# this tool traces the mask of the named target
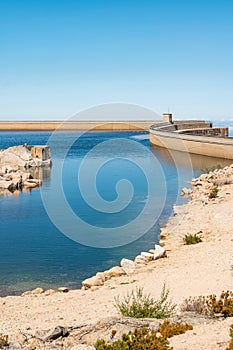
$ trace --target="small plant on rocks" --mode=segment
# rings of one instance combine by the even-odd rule
[[[170,317],[173,313],[176,307],[169,298],[169,291],[164,283],[161,293],[160,298],[157,300],[153,298],[150,294],[145,294],[142,288],[136,288],[136,290],[129,293],[123,298],[123,302],[119,300],[119,297],[115,298],[115,306],[120,312],[124,316],[139,318],[155,318],[160,319]]]
[[[230,333],[229,331],[231,339],[233,340],[233,323],[230,327]]]
[[[202,241],[201,237],[197,234],[186,234],[184,238],[183,238],[185,245],[197,244],[198,243],[202,242]]]
[[[217,186],[216,186],[212,187],[212,188],[209,194],[209,199],[212,199],[217,197],[218,193],[219,190]]]
[[[175,323],[171,323],[170,320],[166,320],[159,326],[158,331],[165,339],[170,338],[176,335],[182,334],[186,332],[188,330],[192,330],[193,328],[193,326],[189,324]]]
[[[0,334],[0,349],[2,349],[4,347],[8,346],[8,335],[3,335],[1,332]]]
[[[230,331],[229,334],[231,338],[231,340],[228,347],[227,346],[226,350],[233,350],[233,323],[230,327]]]
[[[188,330],[192,329],[192,325],[184,324],[171,323],[167,320],[159,326],[158,331],[152,330],[150,331],[148,328],[136,329],[134,331],[127,334],[123,334],[121,338],[111,344],[106,343],[104,340],[98,340],[95,344],[95,348],[98,350],[149,350],[173,350],[169,345],[168,338],[180,334],[184,333]]]
[[[197,297],[190,297],[184,301],[181,307],[182,311],[194,311],[199,313],[208,315],[213,316],[220,315],[224,317],[233,317],[233,292],[231,291],[223,291],[218,299],[216,295],[201,296]]]

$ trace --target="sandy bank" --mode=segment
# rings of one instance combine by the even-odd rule
[[[161,231],[164,237],[167,254],[167,258],[160,259],[152,262],[131,275],[114,278],[105,282],[104,286],[93,290],[77,290],[62,294],[58,293],[48,296],[42,294],[33,296],[0,298],[0,312],[1,316],[0,333],[9,334],[11,340],[22,338],[22,332],[34,334],[36,331],[49,329],[57,325],[68,325],[86,323],[92,323],[106,317],[112,318],[120,316],[114,306],[114,296],[125,295],[128,291],[137,286],[141,286],[154,297],[158,297],[164,282],[169,287],[171,296],[176,304],[180,304],[187,297],[191,296],[206,295],[214,293],[219,294],[222,290],[233,289],[233,237],[232,233],[233,219],[233,186],[231,179],[233,167],[229,167],[224,174],[218,176],[214,173],[209,177],[204,175],[199,179],[193,182],[194,186],[192,201],[176,209],[177,214],[169,220],[168,225]],[[208,322],[204,321],[195,325],[193,330],[183,335],[172,338],[171,343],[175,350],[225,349],[229,336],[229,325],[233,323],[233,317],[223,321],[215,320]],[[193,234],[201,231],[203,242],[196,245],[186,246],[183,242],[184,235],[188,233]],[[210,200],[208,196],[214,178],[218,179],[219,189],[218,197]],[[79,345],[72,349],[81,349],[85,346]],[[227,177],[228,183],[224,183]]]

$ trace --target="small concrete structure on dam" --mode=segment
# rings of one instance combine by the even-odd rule
[[[163,121],[155,124],[150,127],[150,143],[157,146],[167,148],[167,149],[207,156],[228,159],[233,159],[233,138],[228,137],[228,127],[213,127],[211,122],[196,120],[190,120],[172,121],[172,114],[168,113],[163,115]]]

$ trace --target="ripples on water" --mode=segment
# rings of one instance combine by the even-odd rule
[[[137,240],[124,246],[109,249],[94,248],[82,245],[71,240],[61,233],[50,220],[43,206],[40,189],[35,189],[29,192],[24,192],[19,196],[0,197],[0,235],[1,243],[0,266],[0,295],[16,294],[22,291],[40,286],[44,288],[54,288],[60,285],[65,285],[71,287],[79,287],[82,280],[94,274],[98,271],[103,271],[119,263],[122,257],[133,258],[142,251],[151,248],[158,239],[159,229],[167,220],[172,211],[172,206],[176,201],[181,187],[186,186],[191,173],[183,155],[176,152],[172,152],[176,160],[176,166],[171,155],[166,150],[154,147],[150,149],[158,160],[166,179],[167,193],[165,205],[159,219],[147,233]],[[78,169],[82,160],[94,146],[104,141],[115,138],[122,138],[136,141],[149,149],[148,133],[121,133],[100,132],[98,133],[86,133],[74,143],[67,155],[63,173],[63,184],[66,197],[74,212],[84,220],[100,227],[115,227],[130,221],[140,213],[147,198],[147,186],[143,174],[136,165],[123,159],[129,156],[136,161],[143,155],[138,152],[119,147],[118,152],[122,157],[114,158],[114,150],[106,149],[107,154],[112,157],[113,161],[102,168],[97,180],[98,191],[105,200],[110,201],[116,199],[116,183],[123,178],[129,179],[135,190],[133,201],[125,211],[112,215],[95,212],[83,200],[77,184],[77,177]],[[43,177],[43,190],[53,198],[55,198],[53,183],[56,178],[56,166],[61,160],[62,151],[71,138],[80,134],[68,133],[62,133],[62,141],[52,150],[53,168],[40,170],[36,175]],[[31,144],[46,144],[50,136],[49,132],[1,132],[0,137],[0,148],[5,148],[26,143]],[[201,169],[219,164],[223,165],[231,163],[229,161],[197,156],[191,156],[195,177],[200,173]],[[101,152],[94,155],[98,160],[103,158],[107,155]],[[54,208],[62,212],[59,201],[55,200]],[[182,203],[182,199],[178,197],[178,201]],[[129,235],[134,233],[129,231]]]

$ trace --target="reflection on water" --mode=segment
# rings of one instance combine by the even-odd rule
[[[166,181],[167,194],[162,213],[155,224],[144,236],[132,243],[121,247],[110,249],[91,248],[77,243],[64,236],[52,223],[44,207],[42,202],[40,189],[34,189],[26,193],[25,192],[5,197],[0,197],[0,235],[1,243],[0,266],[0,295],[16,294],[22,291],[40,286],[44,288],[54,288],[60,285],[65,285],[71,287],[79,287],[82,280],[94,274],[98,271],[103,271],[119,263],[122,257],[133,258],[139,253],[152,247],[157,242],[161,226],[165,224],[170,214],[174,203],[184,201],[179,195],[180,191],[193,176],[198,176],[203,168],[230,164],[230,161],[193,155],[187,157],[182,153],[173,151],[169,152],[163,148],[151,147],[153,153],[162,167]],[[120,217],[117,215],[108,219],[97,213],[89,214],[90,210],[85,203],[78,200],[79,192],[77,186],[77,169],[84,156],[94,147],[101,142],[114,138],[135,139],[146,147],[150,148],[148,137],[145,133],[103,133],[87,133],[74,144],[68,153],[63,174],[64,190],[72,208],[85,218],[101,227],[110,225],[117,226]],[[121,178],[129,178],[136,188],[135,201],[129,208],[127,215],[121,217],[121,221],[126,221],[141,210],[142,203],[146,200],[147,190],[144,179],[134,167],[120,159],[116,159],[110,166],[102,168],[102,175],[97,177],[97,184],[100,192],[105,200],[113,200],[116,195],[115,181]],[[58,166],[62,160],[63,149],[75,133],[62,133],[60,146],[51,149],[54,164],[51,168],[31,169],[33,177],[43,179],[43,188],[54,200],[54,206],[60,207],[54,191],[54,183],[56,179]],[[5,148],[26,143],[31,144],[47,144],[50,136],[49,132],[12,132],[10,133],[0,133],[0,148]],[[141,157],[140,152],[130,150],[130,155],[137,159]],[[122,156],[129,155],[124,147],[119,146],[119,152]],[[114,150],[107,149],[106,154],[114,156]],[[102,151],[96,154],[97,158],[105,158]],[[64,208],[60,208],[61,215]]]
[[[34,177],[32,178],[43,180],[41,181],[49,182],[51,177],[51,166],[42,166],[44,167],[34,168],[30,168],[28,169],[29,173]]]
[[[184,152],[181,152],[173,150],[168,150],[164,148],[153,145],[151,148],[164,162],[172,163],[171,162],[175,163],[177,167],[184,167],[191,166],[187,159],[190,159],[193,170],[198,170],[202,172],[207,172],[212,169],[216,167],[224,167],[228,165],[232,164],[232,160],[219,158],[215,157],[210,157],[202,155],[192,154],[184,154]]]
[[[51,179],[51,167],[49,166],[44,166],[46,167],[34,168],[30,168],[24,171],[27,173],[30,173],[34,179],[37,179],[42,180],[42,183],[49,183]],[[10,196],[19,197],[22,193],[29,194],[30,194],[32,190],[33,192],[35,189],[36,188],[24,187],[20,190],[16,190],[12,191],[12,192],[7,189],[1,189],[0,187],[0,196]]]

